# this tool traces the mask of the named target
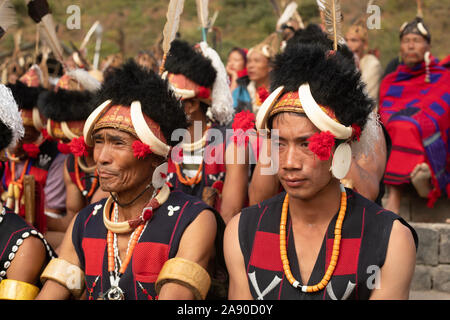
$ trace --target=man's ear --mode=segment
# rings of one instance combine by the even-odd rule
[[[192,110],[191,108],[192,113],[194,113],[198,111],[199,109],[200,111],[200,100],[198,99],[193,99],[191,104],[192,108],[191,106]]]
[[[190,99],[188,103],[186,104],[185,105],[185,111],[187,115],[189,115],[196,114],[200,109],[200,100],[198,99]]]

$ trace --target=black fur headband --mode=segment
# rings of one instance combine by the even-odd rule
[[[357,70],[354,61],[339,51],[332,53],[321,45],[302,43],[297,42],[287,46],[284,52],[276,57],[273,70],[271,74],[271,91],[283,85],[286,91],[297,91],[300,85],[305,83],[309,83],[312,95],[318,104],[331,108],[340,122],[346,126],[357,124],[363,129],[369,115],[373,107],[373,101],[365,94],[364,89],[365,86],[360,79],[360,74]]]
[[[31,110],[36,107],[38,98],[41,93],[46,90],[42,87],[29,87],[20,81],[18,81],[14,84],[6,84],[11,89],[13,96],[16,101],[18,105],[19,109]]]
[[[196,51],[191,45],[184,41],[180,40],[175,40],[171,43],[171,47],[164,66],[167,71],[174,74],[182,74],[192,81],[202,86],[211,88],[215,81],[217,72],[212,65],[211,60],[205,57],[199,52]]]
[[[86,120],[93,110],[92,100],[94,96],[94,94],[88,91],[77,91],[60,89],[56,92],[50,91],[46,91],[40,94],[37,103],[40,112],[47,118],[57,122],[68,121],[75,121]]]
[[[315,44],[321,46],[323,46],[324,50],[333,50],[333,41],[329,39],[327,33],[323,32],[320,26],[316,24],[308,24],[307,28],[297,30],[292,38],[287,41],[287,46],[294,45],[297,43],[310,44]],[[350,49],[345,45],[339,45],[339,50],[341,54],[353,61],[354,60],[354,56]]]
[[[6,126],[1,120],[0,122],[0,151],[1,151],[8,146],[9,146],[12,140],[12,133],[11,129]]]
[[[184,111],[181,106],[180,102],[169,88],[168,83],[152,70],[148,70],[140,66],[131,58],[124,64],[108,73],[101,88],[95,98],[94,102],[95,108],[105,101],[111,99],[113,105],[118,105],[129,106],[135,101],[140,101],[143,112],[160,126],[161,130],[169,145],[176,145],[178,141],[171,141],[172,132],[178,128],[187,128],[188,124]]]

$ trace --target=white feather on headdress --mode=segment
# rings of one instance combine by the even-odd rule
[[[225,67],[220,57],[216,51],[208,46],[207,42],[200,42],[200,47],[204,56],[210,59],[217,73],[215,82],[214,82],[211,95],[212,101],[211,106],[208,110],[207,115],[209,118],[213,119],[222,125],[226,125],[232,122],[234,110],[232,106],[233,102],[227,79],[227,75]]]
[[[83,88],[91,92],[95,92],[101,88],[101,82],[96,79],[87,71],[83,69],[77,69],[69,71],[66,73],[80,84],[84,87]]]
[[[288,22],[295,13],[298,7],[297,3],[293,1],[286,6],[286,7],[283,13],[278,20],[276,24],[276,30],[280,30],[280,29],[283,24]]]
[[[376,112],[371,112],[368,118],[364,128],[361,133],[360,140],[351,143],[352,151],[353,156],[358,160],[363,156],[367,158],[370,154],[374,152],[374,146],[378,144],[381,138],[383,138],[380,133],[382,132],[380,121],[380,117]]]
[[[320,10],[324,12],[324,21],[326,32],[330,40],[332,40],[334,44],[334,50],[338,50],[337,49],[338,44],[343,45],[346,43],[344,38],[342,35],[342,18],[340,2],[339,0],[316,0]]]
[[[12,132],[12,141],[8,147],[15,146],[18,141],[23,137],[25,132],[24,130],[22,118],[21,118],[17,104],[14,98],[10,89],[4,85],[0,83],[0,119]]]

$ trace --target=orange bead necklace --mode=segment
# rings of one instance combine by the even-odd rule
[[[201,180],[202,176],[203,160],[202,162],[199,166],[199,167],[195,176],[191,178],[185,178],[183,175],[179,164],[175,163],[177,178],[178,176],[179,181],[185,185],[191,186],[194,185],[198,184]]]
[[[325,288],[331,278],[337,264],[340,250],[341,233],[343,221],[345,216],[347,204],[347,197],[345,189],[342,184],[340,185],[341,191],[341,198],[340,209],[336,223],[334,233],[333,251],[329,265],[325,274],[321,281],[317,284],[312,286],[300,285],[298,281],[294,277],[291,272],[287,254],[286,241],[286,227],[289,204],[289,197],[287,193],[283,203],[280,224],[280,253],[283,267],[286,277],[292,286],[299,289],[304,292],[316,292]]]

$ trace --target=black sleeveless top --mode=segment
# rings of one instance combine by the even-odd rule
[[[206,204],[193,197],[178,191],[172,191],[164,204],[155,211],[153,217],[144,229],[138,242],[135,247],[131,260],[125,272],[120,279],[119,286],[123,291],[126,300],[151,300],[157,298],[155,290],[155,283],[162,267],[166,261],[176,256],[181,238],[185,230],[189,225],[203,210],[208,209],[212,211]],[[73,229],[72,240],[80,262],[81,268],[85,273],[85,277],[88,299],[97,299],[111,288],[108,269],[107,241],[106,243],[107,230],[103,222],[103,208],[107,200],[104,199],[85,208],[77,216]]]
[[[41,240],[46,250],[47,258],[49,260],[57,256],[42,234],[33,227],[28,224],[24,219],[7,208],[3,207],[3,210],[0,211],[0,282],[8,277],[6,276],[7,270],[11,264],[24,240],[30,237],[35,237]]]
[[[242,210],[239,223],[239,240],[245,263],[247,275],[252,296],[256,299],[275,300],[292,300],[296,299],[315,300],[368,299],[372,290],[377,284],[376,280],[377,273],[384,263],[393,222],[398,220],[411,229],[417,249],[417,235],[414,229],[399,216],[378,206],[378,205],[347,188],[347,209],[343,224],[339,258],[333,274],[326,288],[314,293],[305,293],[293,287],[285,277],[281,261],[279,239],[279,227],[283,201],[286,193],[282,192],[276,196],[257,205]],[[321,281],[329,264],[333,247],[334,235],[334,230],[338,214],[336,213],[329,225],[314,267],[307,285],[315,285]],[[301,280],[292,231],[292,222],[288,214],[287,225],[287,248],[291,271],[295,279],[304,285]]]

